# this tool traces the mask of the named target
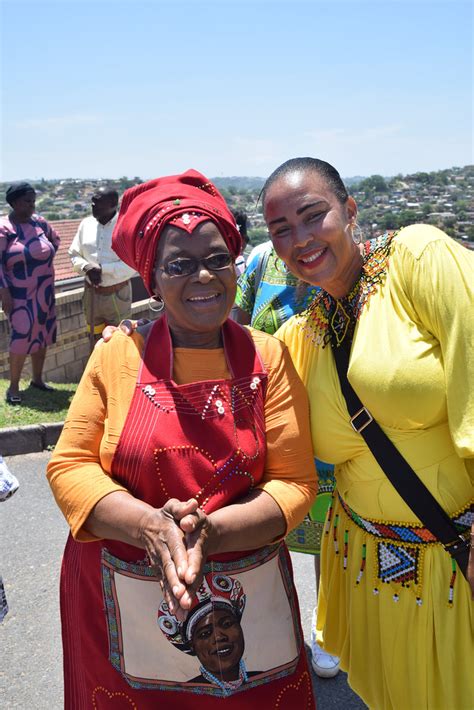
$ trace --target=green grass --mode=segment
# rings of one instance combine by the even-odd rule
[[[59,422],[64,420],[71,400],[78,384],[69,384],[51,383],[55,387],[55,392],[45,392],[30,386],[30,380],[22,380],[20,384],[20,391],[22,399],[21,405],[11,405],[6,403],[5,396],[9,384],[7,380],[0,380],[0,428],[21,426],[51,422]]]

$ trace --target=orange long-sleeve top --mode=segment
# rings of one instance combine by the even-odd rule
[[[109,343],[98,346],[92,354],[71,405],[59,440],[48,466],[47,476],[57,502],[67,521],[75,539],[86,542],[97,539],[82,527],[94,507],[103,497],[115,491],[127,491],[112,478],[112,461],[132,399],[145,339],[137,332],[130,337],[117,331]],[[314,463],[309,424],[309,406],[305,389],[295,370],[286,346],[275,338],[253,329],[249,329],[268,374],[268,383],[265,404],[265,418],[267,449],[264,476],[259,486],[277,502],[286,520],[287,531],[293,529],[304,517],[313,502],[317,489],[317,476]],[[230,377],[223,349],[204,349],[174,348],[173,379],[179,384]]]

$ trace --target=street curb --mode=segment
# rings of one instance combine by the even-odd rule
[[[50,423],[34,425],[28,425],[20,427],[12,427],[0,429],[0,454],[3,456],[13,456],[37,452],[40,452],[57,443],[63,427],[64,422],[58,422],[56,423]]]

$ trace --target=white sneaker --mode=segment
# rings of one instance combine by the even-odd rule
[[[321,648],[316,639],[316,609],[314,609],[312,617],[311,638],[311,664],[314,671],[317,676],[323,678],[330,678],[336,676],[340,669],[338,657],[328,653]]]
[[[19,486],[18,481],[8,468],[6,463],[0,454],[0,502],[5,501],[15,493]]]

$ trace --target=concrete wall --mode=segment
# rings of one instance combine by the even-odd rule
[[[47,349],[44,372],[45,381],[70,383],[79,381],[89,356],[89,336],[85,329],[85,321],[82,306],[82,298],[83,288],[79,288],[72,291],[56,294],[56,307],[58,334],[56,344]],[[9,344],[9,326],[8,319],[0,309],[0,378],[9,378],[8,348]],[[147,318],[151,320],[158,316],[148,309],[148,298],[134,303],[132,307],[133,318]],[[26,379],[31,378],[31,359],[27,357],[22,377]]]

